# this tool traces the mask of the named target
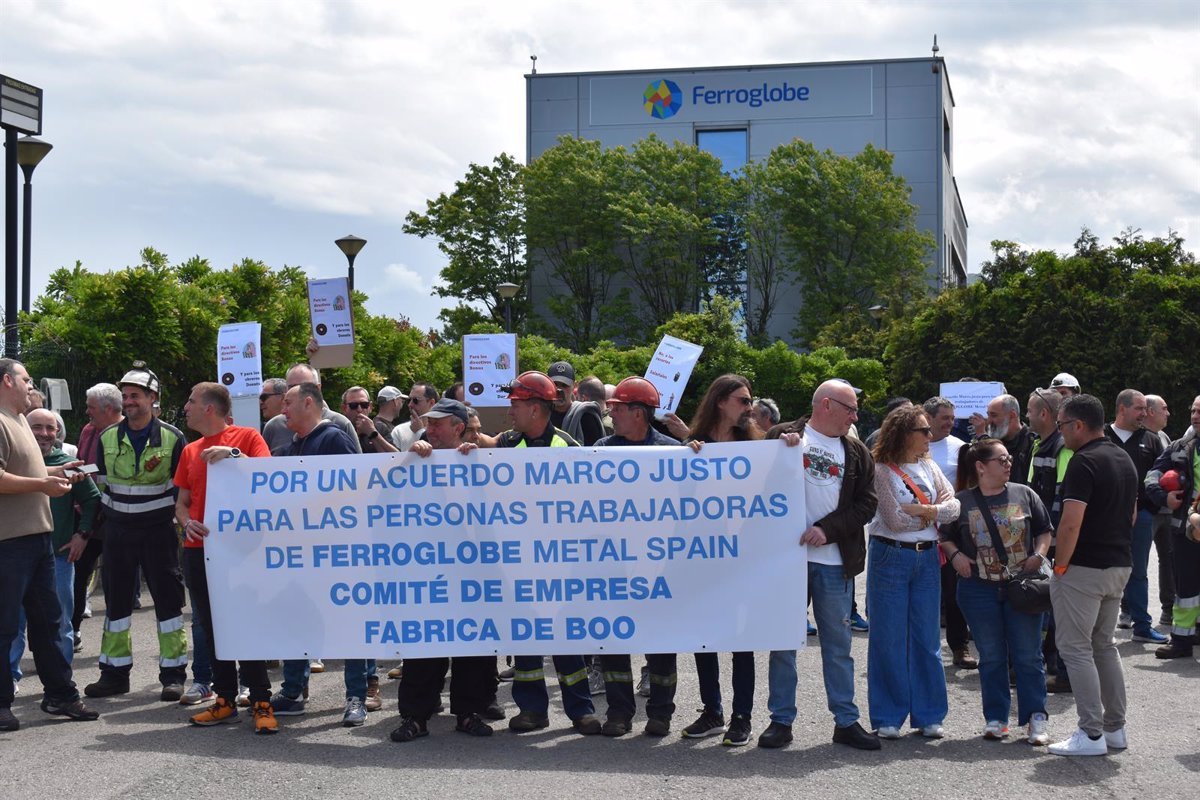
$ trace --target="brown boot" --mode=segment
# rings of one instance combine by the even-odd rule
[[[953,651],[953,665],[965,669],[973,670],[978,668],[978,663],[976,659],[971,656],[969,649],[964,648]]]

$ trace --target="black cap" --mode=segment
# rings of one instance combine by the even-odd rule
[[[453,416],[457,418],[465,424],[468,420],[468,412],[466,406],[459,401],[448,398],[442,398],[427,412],[421,415],[422,417],[433,418],[440,418],[449,416]]]
[[[558,384],[569,385],[573,385],[575,381],[575,372],[571,364],[565,361],[557,361],[550,365],[546,374],[553,381]]]

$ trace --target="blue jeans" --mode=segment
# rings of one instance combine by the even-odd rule
[[[868,691],[870,723],[873,728],[886,726],[900,728],[907,718],[915,728],[942,723],[948,710],[945,676],[941,658],[939,613],[940,609],[940,569],[936,548],[918,551],[886,545],[873,536],[870,541],[867,581],[871,618],[868,653]]]
[[[74,597],[74,565],[68,561],[66,553],[59,553],[54,556],[55,588],[62,611],[62,621],[60,626],[61,648],[68,665],[73,662],[74,648],[74,632],[72,624]],[[10,655],[13,679],[19,681],[23,675],[19,665],[25,651],[25,643],[26,621],[24,608],[20,612],[18,633],[12,644]]]
[[[733,690],[732,709],[734,714],[748,717],[752,715],[755,675],[754,652],[733,652],[732,657],[732,679]],[[705,709],[723,714],[718,653],[703,652],[694,654],[701,699]]]
[[[1121,610],[1131,615],[1135,634],[1146,634],[1153,626],[1153,622],[1148,610],[1148,561],[1153,541],[1153,515],[1148,511],[1139,509],[1132,532],[1132,571],[1125,589],[1121,603]]]
[[[55,558],[52,551],[50,533],[0,540],[0,653],[11,653],[16,636],[22,607],[28,619],[28,637],[39,677],[44,687],[46,699],[56,703],[77,701],[79,694],[72,680],[71,666],[62,652],[62,610],[55,587]],[[0,708],[10,708],[14,695],[11,659],[0,657]]]
[[[827,704],[837,727],[846,727],[858,721],[860,712],[854,702],[854,664],[851,654],[852,633],[849,624],[853,604],[854,582],[845,578],[842,566],[809,562],[808,567],[808,585],[819,639]],[[791,726],[797,715],[796,703],[797,677],[795,651],[771,651],[768,678],[769,691],[768,704],[771,721]]]
[[[284,660],[283,665],[283,681],[281,687],[281,693],[292,699],[299,699],[302,695],[304,688],[308,685],[310,674],[308,658],[296,660]],[[368,670],[368,661],[364,659],[346,659],[344,663],[345,698],[356,697],[365,702],[366,697]]]
[[[192,598],[193,588],[191,571],[184,566],[183,575],[188,594],[189,603],[192,607],[191,621],[192,643],[193,652],[191,664],[194,682],[211,686],[213,682],[213,655],[210,645],[210,638],[206,630],[203,614],[198,613]],[[185,563],[187,549],[185,549]]]
[[[966,618],[978,652],[983,712],[985,721],[1008,721],[1011,708],[1011,696],[1008,675],[1010,662],[1015,673],[1018,704],[1018,725],[1026,725],[1034,712],[1045,713],[1046,697],[1045,671],[1041,651],[1041,632],[1043,616],[1014,611],[1005,599],[1003,585],[974,578],[959,580],[957,592],[958,603]]]

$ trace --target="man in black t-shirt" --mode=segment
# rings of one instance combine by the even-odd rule
[[[1122,596],[1132,568],[1132,529],[1137,510],[1138,483],[1136,470],[1127,453],[1105,436],[1103,406],[1090,394],[1068,398],[1057,414],[1057,425],[1067,447],[1074,451],[1063,480],[1063,504],[1056,545],[1057,561],[1050,587],[1059,653],[1069,671],[1079,716],[1079,729],[1070,737],[1049,747],[1051,753],[1067,756],[1095,756],[1126,748],[1125,718],[1126,698],[1123,666],[1113,637]]]

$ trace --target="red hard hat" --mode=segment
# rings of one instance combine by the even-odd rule
[[[1179,473],[1175,470],[1169,470],[1160,475],[1159,482],[1160,487],[1169,492],[1178,491],[1181,487],[1181,481]]]
[[[611,403],[639,403],[654,409],[658,408],[660,404],[660,394],[654,385],[649,381],[640,377],[628,377],[618,383],[614,390],[612,398],[606,402]]]
[[[554,402],[557,398],[557,390],[554,384],[546,374],[535,371],[528,371],[518,376],[515,380],[500,390],[509,394],[510,400],[524,400],[539,399]]]

